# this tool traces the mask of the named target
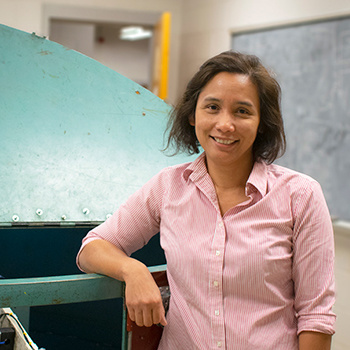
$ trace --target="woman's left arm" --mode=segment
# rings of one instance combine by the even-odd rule
[[[332,337],[331,335],[317,332],[305,331],[304,331],[300,333],[299,338],[299,350],[330,350],[331,348],[331,341]]]
[[[321,349],[328,349],[330,348],[309,344],[327,338],[334,333],[335,314],[331,311],[335,300],[334,265],[334,241],[332,224],[327,206],[321,188],[317,182],[312,181],[297,188],[292,199],[294,216],[293,249],[293,260],[292,277],[294,284],[294,307],[297,316],[300,350]]]

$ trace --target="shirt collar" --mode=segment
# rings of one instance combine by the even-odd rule
[[[256,161],[258,162],[255,162],[252,170],[247,182],[246,189],[247,194],[250,194],[251,188],[252,187],[256,188],[260,193],[263,198],[266,195],[267,191],[267,166],[265,162],[261,161]]]
[[[197,159],[190,163],[190,165],[184,170],[183,175],[183,176],[186,181],[191,177],[191,180],[195,182],[202,178],[206,175],[208,174],[206,165],[205,156],[205,152],[203,152]]]
[[[246,194],[248,195],[255,190],[253,189],[254,187],[260,193],[263,198],[267,192],[267,166],[265,162],[255,162],[251,173],[248,179],[246,187]],[[183,176],[186,181],[190,178],[194,182],[198,181],[208,174],[206,165],[205,156],[205,152],[203,152],[198,158],[191,163],[189,165],[183,172]]]

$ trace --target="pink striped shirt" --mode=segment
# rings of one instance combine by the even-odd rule
[[[94,239],[101,238],[108,240],[129,254],[144,246],[154,234],[160,231],[161,246],[165,251],[171,295],[170,307],[167,316],[168,325],[164,329],[159,349],[164,350],[198,349],[271,350],[298,350],[297,333],[307,330],[333,334],[335,317],[331,309],[335,300],[333,267],[334,259],[333,231],[329,213],[319,184],[309,177],[280,166],[256,162],[246,185],[247,201],[238,205],[221,215],[214,187],[205,165],[203,153],[195,162],[166,168],[128,199],[111,218],[88,234],[83,242],[83,246]]]

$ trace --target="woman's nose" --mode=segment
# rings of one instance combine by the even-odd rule
[[[232,115],[230,113],[226,112],[222,112],[218,117],[218,119],[216,125],[217,129],[221,131],[222,132],[228,132],[233,131],[235,130],[234,119]]]

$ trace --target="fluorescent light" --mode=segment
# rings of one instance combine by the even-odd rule
[[[129,27],[125,27],[121,29],[120,34],[120,39],[123,40],[132,40],[130,41],[137,40],[146,39],[151,37],[152,35],[152,31],[150,30],[145,30],[144,28],[140,27],[131,26]]]

